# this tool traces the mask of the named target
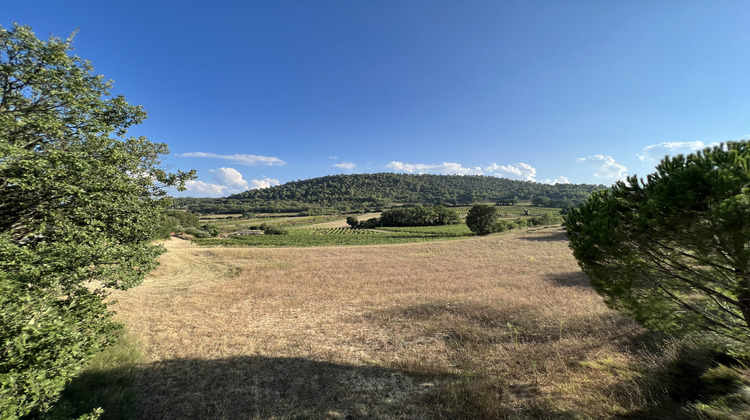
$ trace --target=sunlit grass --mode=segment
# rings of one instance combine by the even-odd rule
[[[664,343],[624,316],[605,307],[575,263],[561,229],[548,229],[534,232],[516,231],[488,237],[394,245],[272,249],[264,248],[197,247],[188,241],[171,240],[161,265],[141,287],[118,294],[117,314],[140,344],[143,357],[138,368],[136,418],[325,418],[438,419],[663,417],[670,414],[725,413],[743,418],[736,402],[745,398],[742,370],[723,371],[699,350],[683,352],[691,343],[675,340]],[[698,384],[708,390],[726,382],[728,395],[695,402],[679,400],[683,383]],[[684,361],[696,361],[697,368],[683,369]]]

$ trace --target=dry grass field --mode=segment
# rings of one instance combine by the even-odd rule
[[[165,244],[170,251],[161,257],[161,265],[141,286],[116,295],[115,310],[144,354],[137,375],[137,419],[194,419],[359,418],[385,419],[480,418],[609,418],[640,409],[648,400],[632,385],[645,359],[637,344],[644,331],[634,323],[605,307],[577,266],[560,229],[549,229],[459,240],[387,246],[266,249],[199,247],[175,238]]]

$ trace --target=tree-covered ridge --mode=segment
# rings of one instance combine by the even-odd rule
[[[529,199],[538,195],[544,195],[552,199],[578,201],[585,199],[591,191],[605,188],[601,186],[564,184],[551,185],[486,176],[479,176],[379,173],[374,174],[334,175],[306,180],[291,182],[271,188],[252,190],[227,197],[254,200],[278,200],[295,201],[322,204],[344,198],[353,202],[369,202],[384,201],[414,203],[456,202],[465,203],[480,201],[494,201],[509,196],[516,196],[521,199]]]
[[[334,175],[291,182],[282,185],[264,189],[251,190],[222,199],[201,199],[185,198],[177,200],[177,204],[199,212],[287,211],[322,210],[350,211],[387,208],[397,204],[467,204],[479,202],[494,202],[514,198],[527,201],[540,196],[547,197],[561,207],[567,207],[584,201],[592,191],[607,188],[602,185],[570,184],[557,184],[553,185],[486,176],[375,173],[375,174]]]

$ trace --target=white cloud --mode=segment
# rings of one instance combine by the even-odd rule
[[[261,180],[245,180],[240,172],[232,168],[223,167],[221,168],[209,170],[215,183],[209,183],[198,180],[191,180],[186,182],[186,191],[195,194],[196,196],[219,197],[242,192],[253,189],[267,188],[273,186],[280,185],[280,180],[265,177]]]
[[[233,168],[223,167],[217,169],[209,170],[214,181],[230,190],[240,190],[239,193],[248,189],[248,182],[242,178],[242,174]]]
[[[227,187],[219,185],[212,184],[197,180],[188,180],[185,184],[186,191],[190,193],[195,193],[196,196],[220,197],[226,194],[224,192]]]
[[[357,165],[351,162],[341,162],[343,163],[334,164],[333,166],[343,169],[345,169],[349,170],[354,169]]]
[[[568,178],[564,177],[565,176],[561,176],[553,180],[547,179],[545,179],[542,183],[554,185],[557,184],[569,184],[571,183]]]
[[[637,155],[641,161],[659,161],[668,155],[687,154],[709,147],[717,146],[718,143],[705,144],[701,141],[694,141],[690,142],[664,142],[644,147],[641,154]]]
[[[508,165],[499,165],[494,163],[490,166],[485,168],[485,171],[493,173],[497,176],[503,176],[508,178],[512,178],[530,181],[535,181],[536,173],[536,168],[524,163],[519,163],[515,165],[510,164]]]
[[[615,160],[610,156],[597,155],[586,158],[580,158],[576,159],[576,162],[586,164],[591,166],[595,169],[594,177],[610,180],[616,180],[624,178],[627,173],[627,168],[624,166],[615,162]]]
[[[277,179],[273,179],[266,177],[265,176],[263,180],[251,180],[252,189],[258,189],[267,188],[280,185],[280,181]]]
[[[397,172],[415,173],[420,174],[430,173],[445,174],[468,175],[483,175],[483,171],[480,167],[466,168],[457,163],[444,162],[441,164],[410,164],[396,161],[392,161],[386,165],[387,168]]]
[[[211,158],[224,159],[238,164],[251,166],[256,165],[278,166],[285,165],[284,161],[276,157],[272,157],[244,154],[221,155],[213,153],[192,152],[190,153],[185,153],[179,154],[176,156],[185,157],[194,157]]]

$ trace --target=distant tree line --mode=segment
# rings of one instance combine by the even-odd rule
[[[356,217],[352,216],[347,218],[347,223],[353,227],[369,228],[382,227],[428,226],[455,224],[460,223],[461,219],[456,211],[441,205],[429,206],[423,206],[419,206],[404,208],[400,208],[384,211],[379,218],[372,218],[366,221],[358,221]]]
[[[537,197],[546,197],[546,205],[566,208],[584,202],[591,192],[607,188],[603,185],[571,184],[557,184],[553,185],[485,176],[429,175],[378,173],[372,174],[336,175],[291,182],[275,187],[253,190],[219,199],[205,198],[176,198],[176,207],[187,209],[194,213],[211,214],[221,214],[255,212],[266,213],[293,212],[309,215],[331,213],[351,213],[382,210],[405,204],[421,204],[467,205],[482,202],[495,202],[513,206],[518,200],[530,201]]]

